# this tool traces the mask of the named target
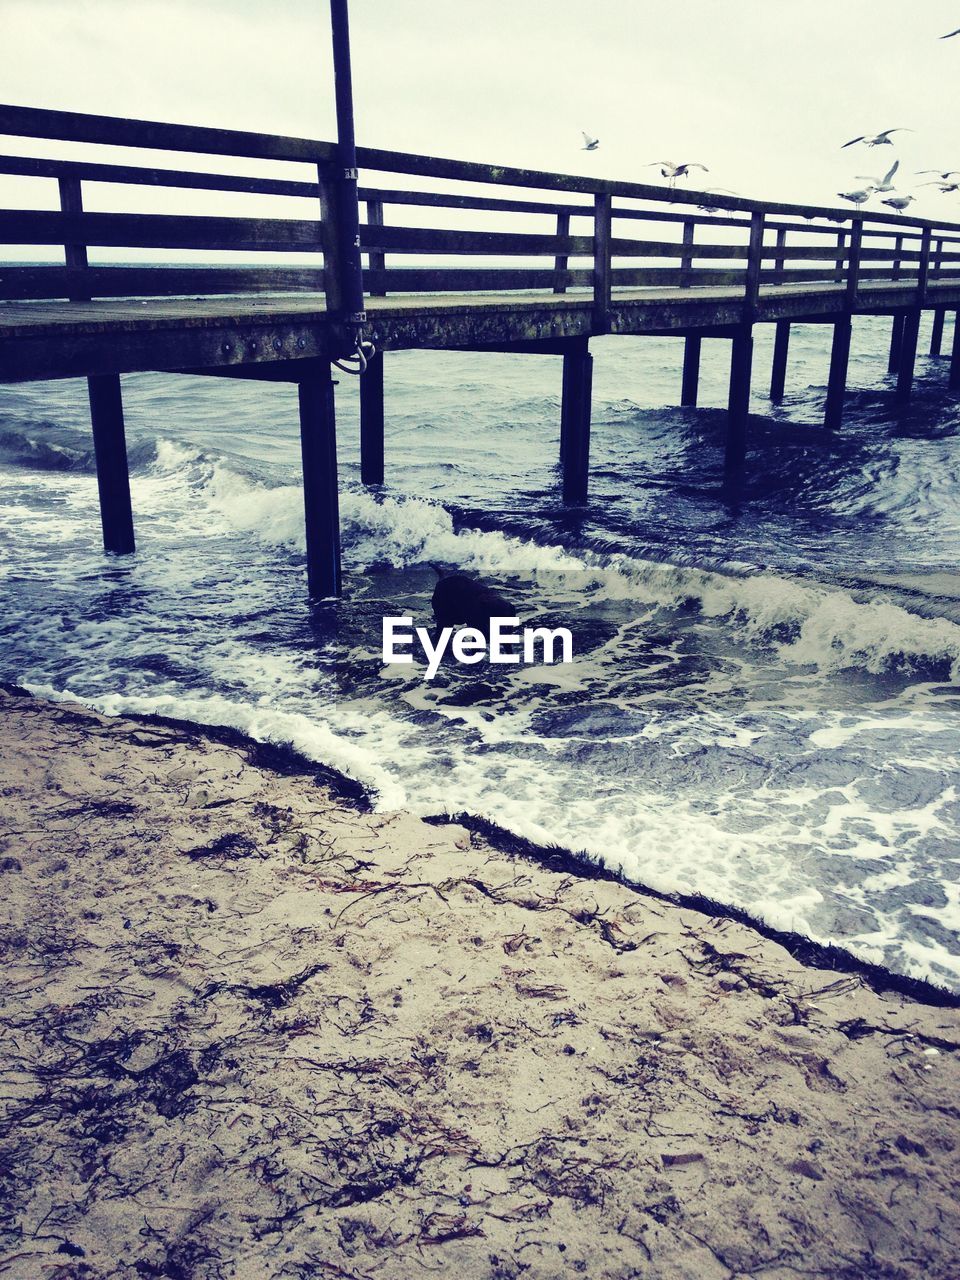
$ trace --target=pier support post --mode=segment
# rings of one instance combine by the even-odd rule
[[[733,338],[732,347],[725,457],[725,474],[728,480],[742,472],[746,454],[746,445],[753,353],[752,324],[741,327]]]
[[[835,322],[834,328],[825,411],[825,427],[829,430],[838,430],[842,423],[852,329],[852,323],[849,316]]]
[[[560,458],[562,471],[562,494],[564,503],[570,505],[583,505],[587,501],[591,412],[592,371],[593,359],[589,352],[587,339],[577,339],[563,357]]]
[[[700,334],[692,333],[685,336],[682,381],[681,406],[696,407],[698,400],[699,377],[702,339]]]
[[[118,374],[102,374],[88,377],[88,390],[95,454],[104,550],[116,554],[131,554],[135,548],[120,380]]]
[[[896,393],[898,398],[902,400],[909,398],[912,390],[920,324],[921,312],[919,308],[915,308],[904,315],[903,328],[903,338],[899,364]]]
[[[339,595],[341,583],[340,541],[334,386],[329,367],[325,364],[320,371],[313,372],[298,383],[307,552],[308,593],[312,598],[320,598]]]
[[[934,310],[929,352],[931,357],[937,357],[941,356],[945,314],[945,308],[939,307]]]
[[[769,398],[774,402],[778,402],[782,400],[784,393],[791,325],[789,321],[781,321],[776,324],[775,340],[772,367]]]
[[[888,374],[894,374],[898,372],[903,339],[904,317],[901,313],[893,316],[888,362]]]
[[[361,480],[364,485],[382,485],[384,481],[384,373],[382,352],[377,352],[368,362],[366,369],[360,379],[360,454]]]
[[[952,346],[952,353],[949,374],[948,387],[952,390],[960,390],[960,312],[956,312],[954,316],[954,326]]]

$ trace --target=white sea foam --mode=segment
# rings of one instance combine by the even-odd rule
[[[870,894],[894,893],[922,876],[923,853],[911,864],[912,842],[948,838],[953,828],[942,816],[957,794],[945,784],[941,794],[880,812],[851,784],[818,781],[748,794],[719,772],[697,781],[696,753],[722,750],[732,769],[758,736],[747,715],[741,724],[724,699],[732,677],[718,663],[687,706],[675,697],[664,711],[624,698],[621,707],[644,706],[642,725],[634,735],[601,729],[607,746],[657,739],[665,765],[662,776],[635,777],[591,765],[584,782],[560,746],[590,747],[592,731],[566,730],[562,741],[539,732],[535,717],[554,692],[576,694],[582,679],[610,680],[619,646],[642,645],[649,620],[679,610],[701,630],[761,659],[799,691],[788,731],[822,753],[869,752],[871,735],[898,730],[933,737],[944,727],[928,698],[920,715],[908,706],[828,717],[801,704],[807,690],[824,690],[807,672],[859,667],[874,672],[943,662],[958,677],[960,627],[946,620],[919,617],[885,594],[863,595],[784,574],[663,564],[618,554],[578,553],[494,532],[460,529],[442,504],[419,498],[376,497],[347,487],[342,496],[344,545],[353,566],[380,562],[401,567],[433,560],[492,575],[523,574],[541,581],[551,602],[622,603],[634,622],[591,658],[591,666],[552,691],[556,671],[533,669],[518,676],[527,701],[498,703],[494,717],[479,708],[429,702],[422,691],[385,680],[394,701],[334,699],[304,662],[263,640],[169,633],[186,655],[181,665],[196,683],[181,684],[176,672],[142,679],[135,660],[167,653],[160,616],[81,621],[64,635],[54,614],[48,652],[65,652],[91,705],[111,714],[133,711],[233,726],[255,738],[288,744],[372,787],[380,808],[409,807],[422,814],[453,808],[487,816],[536,841],[565,844],[621,866],[630,877],[667,891],[682,889],[736,902],[775,925],[826,939],[839,937],[859,955],[935,978],[960,977],[960,960],[931,936],[904,938],[910,908],[877,906]],[[260,542],[266,564],[304,548],[302,492],[298,484],[271,486],[213,453],[161,440],[152,464],[135,477],[135,504],[149,537],[169,526],[191,534],[191,555],[203,558],[203,536]],[[93,477],[56,474],[53,480],[72,520],[95,518]],[[47,678],[39,623],[34,691],[70,698],[71,678]],[[960,907],[954,900],[917,913],[943,929],[958,928]],[[141,557],[137,583],[156,583],[165,572],[161,556]],[[832,858],[822,893],[807,859]],[[263,606],[240,571],[230,585],[233,604],[247,590]],[[669,785],[690,759],[691,786]],[[184,563],[172,561],[166,586],[173,592]],[[813,813],[827,787],[834,798],[826,812]],[[673,657],[658,651],[647,666],[648,673]],[[828,912],[845,910],[851,917],[834,927]],[[755,823],[724,830],[728,816]],[[944,759],[932,747],[928,771]]]
[[[737,574],[643,561],[620,555],[573,554],[556,545],[543,545],[492,531],[455,529],[452,515],[440,504],[418,498],[382,498],[347,490],[341,497],[342,535],[350,557],[362,565],[385,562],[399,568],[426,561],[439,561],[486,573],[581,573],[578,590],[590,590],[595,599],[635,601],[638,605],[671,608],[694,604],[704,617],[729,620],[747,641],[775,645],[780,657],[791,664],[833,671],[857,666],[874,673],[936,661],[949,665],[950,679],[960,680],[960,626],[948,619],[921,617],[882,595],[860,600],[848,591],[770,572]],[[231,529],[302,551],[305,547],[301,491],[293,485],[271,488],[245,478],[219,462],[212,466],[204,498]]]

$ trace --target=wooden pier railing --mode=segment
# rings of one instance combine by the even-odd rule
[[[329,362],[355,352],[362,323],[380,346],[476,346],[562,355],[561,468],[564,501],[586,502],[589,462],[591,335],[613,332],[681,334],[685,339],[681,403],[696,405],[702,339],[732,339],[726,454],[726,479],[735,480],[745,461],[755,321],[777,321],[770,396],[783,396],[791,322],[809,320],[834,326],[825,421],[834,430],[841,424],[853,315],[866,310],[894,316],[889,365],[901,397],[911,391],[922,309],[937,308],[931,349],[940,350],[944,308],[960,306],[960,223],[881,212],[750,200],[716,191],[698,192],[363,148],[344,152],[333,142],[0,105],[0,159],[0,378],[88,376],[106,549],[124,553],[134,548],[119,374],[141,368],[281,378],[299,383],[310,589],[319,596],[339,590],[339,555],[334,400]],[[383,482],[383,351],[371,357],[361,384],[361,478],[367,484]],[[950,386],[960,388],[960,345],[955,324]],[[63,159],[42,155],[53,143],[71,148]]]
[[[819,282],[917,281],[919,285],[960,278],[960,225],[885,213],[747,200],[718,193],[701,193],[359,148],[358,161],[365,173],[428,180],[430,189],[360,186],[365,291],[370,298],[402,293],[591,292],[597,327],[601,330],[615,292],[622,289],[732,287],[748,292],[761,286]],[[338,310],[338,261],[329,215],[336,149],[329,142],[0,106],[0,135],[171,153],[310,167],[305,177],[253,176],[194,168],[0,155],[0,174],[57,181],[61,208],[0,208],[0,245],[38,249],[67,248],[63,265],[0,265],[0,297],[8,300],[184,296],[271,292],[324,292],[330,312]],[[124,210],[123,188],[133,187],[271,199],[271,216],[144,212]],[[466,194],[450,184],[535,190],[539,198]],[[107,262],[103,250],[171,254],[164,263]],[[91,188],[113,191],[111,212],[88,211],[84,202]],[[489,221],[511,215],[511,230],[490,229]],[[475,226],[435,225],[466,214]],[[216,263],[224,253],[244,256],[243,263]],[[423,262],[454,257],[458,264]]]

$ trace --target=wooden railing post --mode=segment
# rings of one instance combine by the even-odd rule
[[[845,299],[845,310],[851,314],[857,306],[862,253],[863,229],[863,214],[854,214],[851,220],[850,242],[848,254]]]
[[[894,245],[892,279],[896,281],[901,277],[901,256],[903,248],[903,242],[904,236],[901,234],[896,236]]]
[[[777,253],[774,262],[774,269],[775,279],[778,283],[782,281],[784,274],[786,256],[784,251],[786,245],[787,229],[782,227],[778,229],[776,243]]]
[[[104,550],[112,554],[133,554],[135,545],[120,377],[115,373],[105,373],[87,378]],[[61,176],[58,180],[61,210],[65,214],[79,217],[83,212],[81,180],[74,176]],[[64,244],[65,263],[67,268],[82,274],[88,267],[87,246],[83,243],[73,241]],[[90,288],[80,281],[69,286],[70,301],[88,301],[91,296]]]
[[[691,283],[691,275],[693,259],[693,249],[696,225],[692,219],[687,219],[683,225],[683,249],[680,261],[679,284],[681,288],[689,287]]]
[[[565,251],[559,251],[555,256],[554,267],[553,294],[564,294],[567,289],[567,280],[568,256]],[[565,211],[558,211],[556,225],[556,236],[562,240],[569,236],[570,228],[570,214]]]
[[[611,241],[612,205],[611,196],[607,193],[596,193],[594,200],[594,275],[593,324],[594,332],[604,333],[609,332],[612,282],[611,271]]]
[[[765,217],[762,212],[754,212],[751,217],[750,233],[746,274],[745,295],[745,321],[749,323],[753,321],[758,303],[763,249]]]
[[[323,257],[324,294],[328,313],[333,314],[341,312],[344,296],[344,291],[340,265],[340,247],[339,210],[333,173],[329,165],[319,164],[318,169],[318,184],[321,215],[321,225],[320,229]]]
[[[916,306],[923,308],[927,299],[927,287],[929,277],[932,235],[931,228],[928,226],[923,228],[921,239],[920,256],[918,267],[917,294]]]
[[[366,201],[367,219],[368,225],[372,227],[382,227],[384,222],[383,209],[383,203],[379,200],[371,199]],[[369,267],[371,272],[383,277],[386,269],[386,260],[384,251],[380,249],[369,249]],[[369,291],[372,296],[386,297],[386,282],[384,277],[381,284],[375,280]]]
[[[72,176],[61,176],[58,180],[61,210],[64,214],[79,215],[83,212],[81,180]],[[65,262],[68,269],[83,271],[88,267],[88,258],[86,244],[72,242],[64,244]],[[90,290],[80,283],[69,291],[69,300],[90,300]]]
[[[840,230],[837,234],[837,252],[835,262],[835,267],[834,282],[838,283],[842,282],[844,275],[846,252],[846,230]]]

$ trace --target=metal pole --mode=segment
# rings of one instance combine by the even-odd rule
[[[358,178],[354,122],[348,10],[348,0],[330,0],[337,128],[337,167],[335,186],[337,209],[337,249],[340,289],[340,321],[357,332],[366,319],[363,289],[359,231]]]

